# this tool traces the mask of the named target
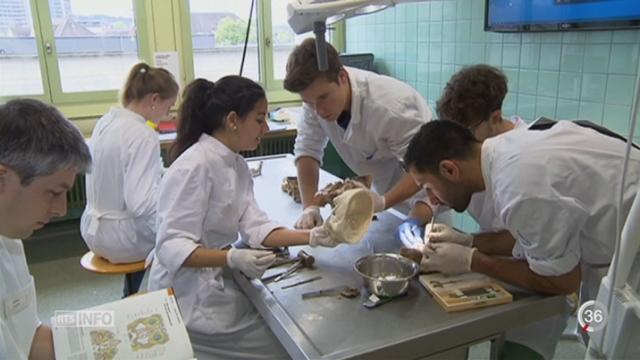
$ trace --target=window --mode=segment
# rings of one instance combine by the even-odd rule
[[[189,0],[188,4],[189,10],[184,13],[190,19],[192,64],[189,58],[190,52],[187,45],[185,64],[187,68],[192,66],[194,78],[203,77],[213,81],[225,75],[239,73],[243,47],[252,0],[217,1],[203,0]],[[286,62],[292,49],[304,39],[314,35],[311,33],[295,35],[288,25],[286,7],[288,0],[256,0],[253,14],[248,46],[244,67],[243,75],[261,83],[266,89],[274,94],[278,92],[277,101],[286,101],[297,100],[297,96],[291,96],[282,89],[282,80],[285,75]],[[327,34],[327,39],[332,39],[334,33]]]
[[[207,78],[214,81],[225,75],[234,74],[239,74],[244,45],[251,6],[251,0],[216,1],[204,0],[190,0],[191,37],[192,41],[194,72],[195,77]],[[243,75],[256,81],[260,80],[258,44],[257,12],[254,6],[249,38],[243,71]]]
[[[286,64],[289,54],[297,44],[299,44],[306,38],[314,36],[312,32],[300,35],[296,35],[291,29],[287,21],[287,16],[286,5],[289,0],[271,0],[271,16],[272,32],[273,56],[273,73],[274,79],[280,80],[284,79],[286,72]]]
[[[60,76],[60,85],[63,93],[119,89],[132,66],[139,61],[135,19],[132,0],[87,1],[83,0],[49,0],[49,6],[53,36],[55,40],[55,50]]]
[[[131,67],[141,59],[134,4],[134,0],[46,0],[1,0],[0,6],[0,101],[17,96],[37,96],[55,105],[74,104],[113,103]],[[141,1],[136,1],[136,10],[144,8]]]
[[[28,2],[21,0],[2,0],[0,4],[0,69],[0,97],[4,97],[20,95],[40,95],[44,93],[43,84],[31,11]]]

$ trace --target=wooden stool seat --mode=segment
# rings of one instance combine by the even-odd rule
[[[89,271],[96,273],[108,275],[114,275],[129,274],[145,270],[145,260],[131,263],[114,264],[103,258],[94,254],[91,250],[81,257],[80,262],[83,268]]]

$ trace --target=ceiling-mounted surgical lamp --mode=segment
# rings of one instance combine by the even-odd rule
[[[417,2],[426,0],[292,0],[287,4],[288,22],[292,29],[297,35],[311,31],[315,33],[318,68],[321,72],[328,69],[327,59],[325,33],[327,24],[332,24],[341,20],[360,15],[368,14],[380,11],[400,3]]]

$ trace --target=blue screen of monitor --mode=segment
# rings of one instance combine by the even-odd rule
[[[544,24],[578,22],[609,21],[635,20],[640,19],[640,0],[488,0],[488,25],[529,24]]]

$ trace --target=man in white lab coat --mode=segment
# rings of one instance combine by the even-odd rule
[[[424,248],[423,268],[449,274],[471,271],[479,272],[526,289],[550,294],[570,294],[580,289],[597,289],[599,278],[591,275],[595,269],[608,267],[613,253],[616,228],[616,209],[625,144],[621,140],[568,121],[561,121],[548,128],[511,131],[480,143],[468,129],[451,121],[434,121],[422,127],[409,146],[405,161],[416,181],[430,189],[439,201],[460,212],[466,210],[474,194],[484,192],[496,216],[496,226],[509,232],[510,236],[487,238],[474,237],[449,229],[437,237],[429,236],[429,243]],[[622,217],[626,217],[637,190],[640,174],[640,152],[633,150],[626,182]]]
[[[437,104],[437,111],[440,118],[453,120],[470,130],[479,142],[516,130],[527,130],[527,124],[519,116],[503,117],[502,104],[508,90],[507,78],[502,71],[489,65],[480,64],[463,68],[449,79]],[[507,332],[504,353],[506,359],[534,358],[541,357],[547,359],[553,358],[557,341],[565,327],[568,312]],[[466,238],[470,243],[477,242],[481,244],[499,244],[505,242],[504,237],[514,242],[512,235],[501,226],[489,192],[484,191],[472,194],[467,211],[479,225],[479,233],[469,234]],[[447,234],[458,234],[445,224],[435,224],[429,230],[429,236],[435,240],[447,240]],[[426,224],[427,218],[416,219],[419,224]],[[414,239],[414,243],[422,244],[422,238]],[[418,205],[414,212],[420,213]],[[484,249],[491,253],[492,249]],[[540,336],[542,330],[545,336]]]
[[[380,75],[367,71],[342,66],[337,52],[331,45],[327,45],[328,70],[321,72],[317,66],[315,40],[310,38],[302,42],[289,56],[284,86],[287,90],[300,94],[303,101],[304,115],[297,125],[298,135],[295,142],[294,152],[303,207],[303,212],[295,227],[309,229],[322,223],[319,207],[320,199],[314,196],[318,189],[318,177],[324,149],[330,140],[344,162],[359,175],[373,175],[373,185],[374,211],[378,212],[401,203],[417,193],[420,189],[402,167],[401,160],[411,139],[421,125],[432,119],[431,111],[420,94],[408,85],[390,77]]]
[[[21,239],[29,237],[33,231],[44,226],[53,216],[63,216],[66,212],[66,193],[72,187],[76,174],[87,172],[91,163],[90,153],[79,131],[54,108],[35,100],[11,100],[0,107],[0,359],[52,359],[54,355],[51,329],[40,322],[37,316],[36,297],[33,277],[29,273]]]

